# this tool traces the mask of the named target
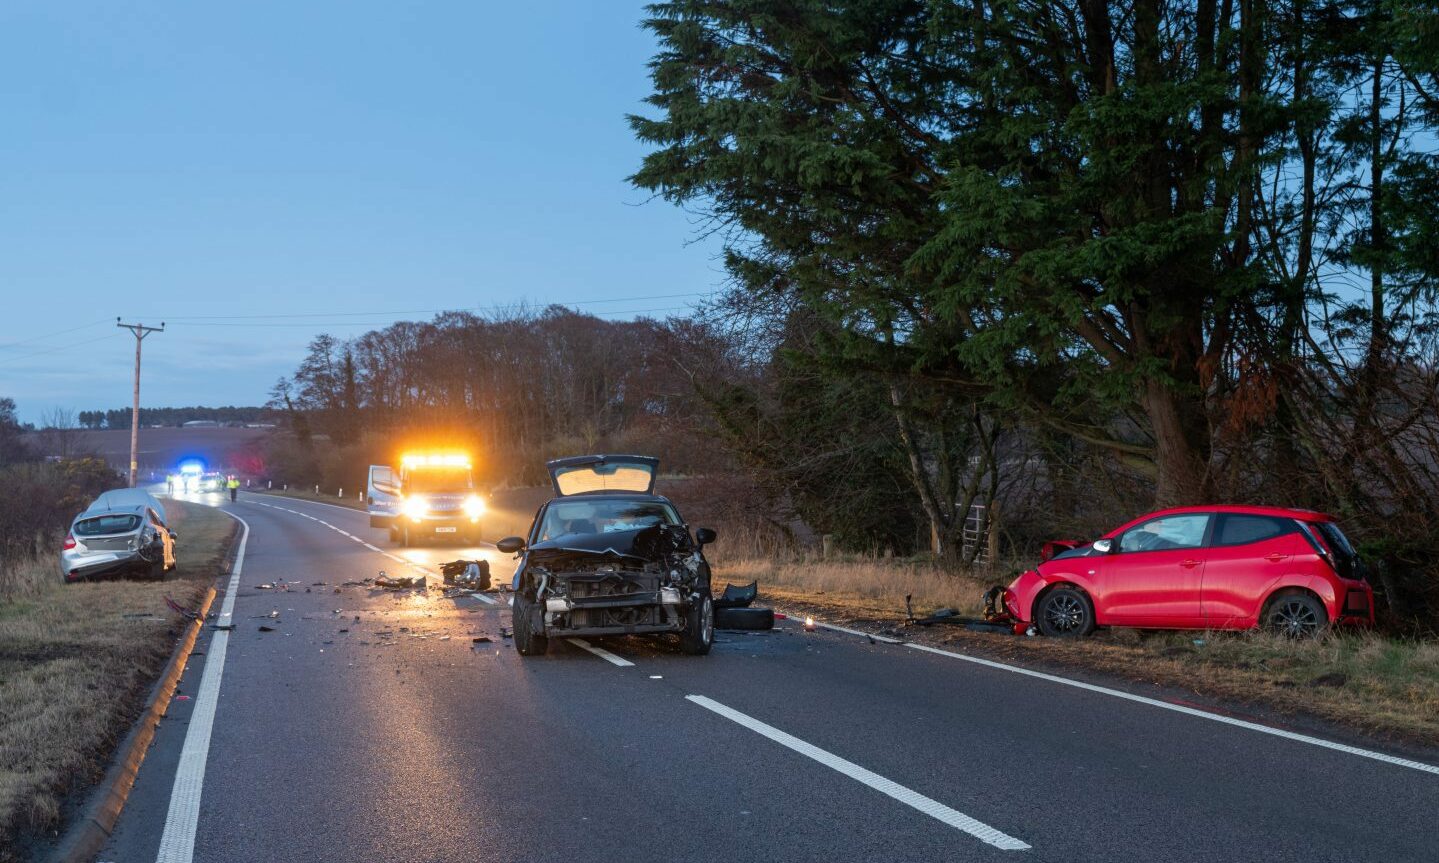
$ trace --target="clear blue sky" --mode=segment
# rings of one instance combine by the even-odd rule
[[[689,244],[696,234],[690,216],[625,184],[644,152],[623,121],[649,92],[645,64],[655,49],[638,2],[250,2],[222,4],[8,0],[0,6],[0,328],[0,395],[14,396],[26,421],[56,406],[75,410],[129,405],[133,339],[113,319],[169,324],[167,333],[145,340],[144,404],[261,404],[274,380],[294,367],[310,337],[321,330],[345,337],[405,315],[342,318],[334,315],[565,301],[615,317],[686,306],[723,282],[715,242]],[[202,321],[199,316],[319,313],[298,321]],[[682,297],[618,302],[606,300],[675,294]]]

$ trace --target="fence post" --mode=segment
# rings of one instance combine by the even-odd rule
[[[987,543],[988,561],[991,567],[997,566],[999,561],[1000,543],[1000,508],[998,500],[992,500],[987,509]]]
[[[340,488],[337,497],[342,498],[343,498],[343,488]]]
[[[829,559],[833,553],[833,536],[830,534],[824,534],[821,538],[822,559]]]

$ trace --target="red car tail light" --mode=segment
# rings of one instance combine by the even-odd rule
[[[76,547],[77,543],[73,536],[74,535],[67,534],[62,547],[66,550],[70,550]]]

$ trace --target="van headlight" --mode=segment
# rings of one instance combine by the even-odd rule
[[[463,501],[462,507],[466,516],[472,519],[476,519],[485,513],[485,504],[482,498],[477,495],[472,494]]]
[[[402,505],[402,511],[404,515],[416,521],[421,520],[427,513],[429,508],[425,499],[421,497],[408,497],[403,500]]]

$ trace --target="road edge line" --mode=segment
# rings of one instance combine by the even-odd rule
[[[218,592],[209,584],[197,611],[198,617],[187,624],[138,719],[128,732],[100,783],[89,792],[89,803],[84,806],[79,820],[70,827],[47,859],[54,863],[87,863],[99,853],[112,834],[154,739],[158,725],[168,711],[171,699],[188,666],[188,660]]]
[[[905,642],[904,647],[965,661],[998,670],[1014,673],[1126,700],[1286,739],[1415,770],[1439,775],[1439,766],[1333,741],[1182,705],[1022,667],[958,653],[913,642]]]
[[[219,627],[230,627],[250,530],[248,523],[239,515],[220,509],[241,524],[242,533],[214,633],[211,641],[177,767],[157,856],[157,863],[189,863],[193,858],[203,780],[230,632]]]

